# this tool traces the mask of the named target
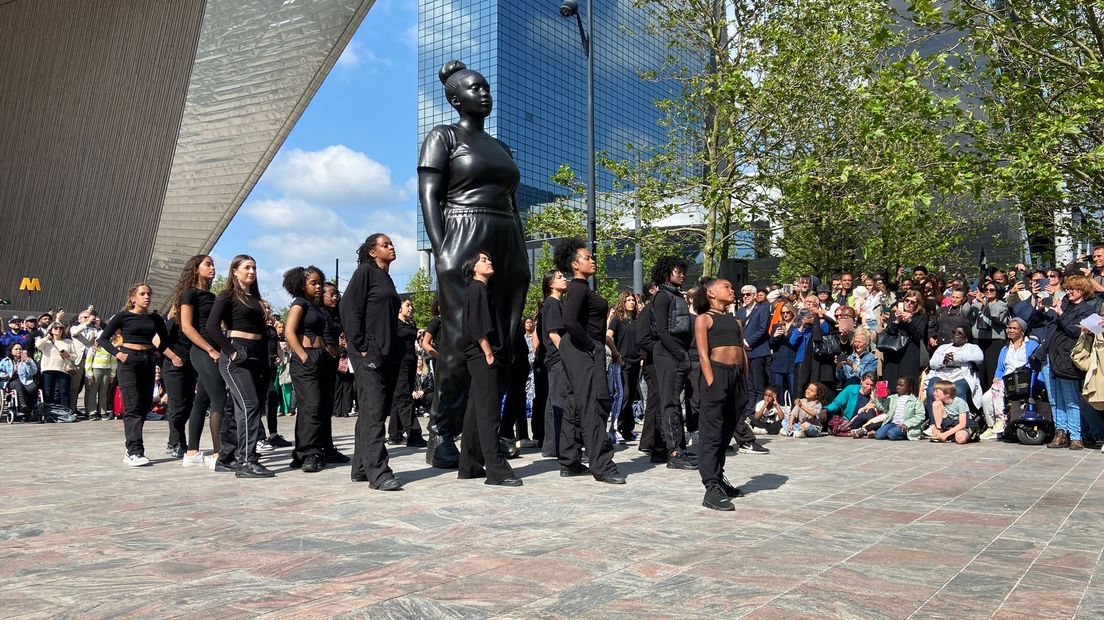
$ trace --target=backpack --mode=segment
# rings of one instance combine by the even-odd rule
[[[35,416],[40,423],[73,423],[77,421],[77,415],[73,410],[57,404],[49,404],[41,403],[36,406]]]

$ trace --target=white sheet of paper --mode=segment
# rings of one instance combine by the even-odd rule
[[[1102,324],[1102,317],[1096,313],[1087,317],[1081,321],[1080,325],[1094,334],[1098,335],[1104,332],[1104,324]]]

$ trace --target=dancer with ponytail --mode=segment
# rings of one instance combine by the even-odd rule
[[[290,372],[298,410],[295,422],[295,445],[292,455],[291,468],[298,468],[307,473],[320,472],[324,466],[324,452],[331,439],[322,436],[323,416],[330,416],[332,411],[321,410],[322,390],[331,388],[325,381],[326,373],[322,370],[323,356],[328,355],[324,350],[323,333],[326,327],[325,313],[319,308],[325,275],[314,265],[307,267],[293,267],[284,273],[283,288],[293,297],[285,326],[285,341],[290,350]]]
[[[394,244],[386,234],[376,233],[369,236],[358,250],[358,265],[350,280],[340,305],[341,322],[347,336],[350,361],[352,361],[359,409],[355,429],[355,446],[352,462],[351,479],[357,482],[369,482],[371,488],[386,491],[397,491],[403,486],[391,470],[385,442],[385,420],[391,410],[394,390],[398,377],[398,365],[402,352],[398,340],[398,319],[400,300],[389,272],[390,265],[397,259]]]
[[[268,361],[266,313],[257,283],[257,270],[255,260],[247,255],[238,255],[231,261],[227,289],[217,295],[207,322],[208,337],[220,348],[219,369],[233,399],[236,436],[236,478],[272,478],[276,474],[259,463],[257,444],[261,437],[261,415],[267,391],[265,383]],[[225,461],[225,449],[221,458]]]
[[[198,373],[190,357],[193,343],[187,331],[195,331],[194,321],[195,317],[194,306],[189,304],[187,318],[182,315],[185,298],[194,305],[196,296],[192,291],[209,294],[208,313],[214,297],[206,289],[214,276],[213,260],[207,255],[196,255],[186,262],[173,293],[167,323],[169,346],[185,363],[178,368],[168,359],[163,360],[161,367],[162,379],[169,398],[167,416],[169,427],[168,449],[174,458],[181,458],[183,466],[203,465],[203,455],[198,452],[199,437],[202,431],[203,419],[211,400],[202,385],[198,385]],[[198,410],[198,424],[194,449],[189,448],[191,441],[187,427],[195,424]]]
[[[127,292],[127,303],[123,310],[113,315],[97,341],[98,345],[119,360],[118,381],[124,404],[124,428],[126,439],[126,452],[123,463],[132,467],[150,465],[150,461],[144,454],[143,428],[146,414],[151,410],[157,353],[162,353],[177,367],[183,366],[183,361],[173,351],[168,349],[169,339],[165,323],[161,316],[149,311],[153,289],[145,282],[132,285]],[[116,334],[121,334],[122,342],[117,347],[111,342]],[[159,339],[159,345],[153,345],[155,336]]]
[[[694,295],[694,308],[698,315],[694,324],[694,338],[701,363],[699,437],[699,471],[706,491],[702,506],[715,510],[730,511],[735,509],[730,499],[743,494],[729,483],[724,476],[726,449],[745,410],[747,394],[748,365],[742,327],[735,317],[725,311],[735,300],[735,294],[728,280],[721,278],[704,278]]]

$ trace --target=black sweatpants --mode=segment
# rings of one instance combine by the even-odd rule
[[[500,408],[504,370],[498,359],[491,366],[481,357],[473,360],[467,360],[467,371],[471,378],[461,437],[458,477],[462,479],[486,476],[489,483],[496,484],[515,475],[498,448],[500,420]]]
[[[622,407],[618,417],[617,429],[620,434],[628,440],[636,426],[634,414],[633,404],[641,398],[640,385],[641,363],[628,360],[622,370],[622,380],[624,395]]]
[[[197,374],[191,363],[189,355],[182,356],[184,364],[180,367],[174,366],[169,359],[163,358],[161,366],[162,378],[166,392],[169,398],[166,416],[169,428],[167,445],[185,447],[187,440],[187,434],[186,429],[196,397]]]
[[[335,409],[337,372],[339,360],[323,348],[320,358],[319,371],[320,398],[319,402],[320,420],[319,436],[327,451],[337,451],[333,439],[332,422]]]
[[[197,375],[197,394],[190,413],[188,427],[188,450],[194,451],[199,450],[206,412],[210,409],[212,439],[215,452],[219,452],[221,447],[221,422],[226,408],[227,394],[225,382],[220,373],[217,363],[211,359],[208,353],[199,347],[193,345],[189,353],[191,364]]]
[[[544,453],[544,442],[546,437],[545,418],[548,402],[549,384],[547,370],[544,365],[533,365],[534,397],[531,408],[532,437]]]
[[[674,359],[663,346],[657,344],[653,351],[659,407],[657,414],[657,422],[668,451],[685,449],[684,419],[682,408],[682,398],[685,384],[692,365],[688,357],[681,360]]]
[[[658,420],[660,408],[660,398],[658,382],[654,363],[649,356],[641,367],[647,389],[647,396],[645,404],[645,415],[638,450],[645,452],[658,452],[665,455],[668,451]]]
[[[295,421],[295,444],[292,455],[293,461],[302,462],[307,456],[321,456],[327,447],[328,439],[322,436],[322,416],[329,417],[329,412],[322,411],[321,406],[322,382],[321,359],[326,353],[320,348],[306,349],[307,362],[301,361],[299,357],[293,353],[290,357],[289,370],[294,391],[298,399],[298,409]]]
[[[127,455],[144,455],[143,431],[146,414],[151,412],[156,362],[156,353],[151,350],[139,350],[120,347],[119,350],[127,355],[126,361],[119,364],[117,374],[118,382],[124,406],[124,429]]]
[[[700,400],[701,406],[699,422],[699,471],[703,484],[707,485],[712,482],[718,482],[723,478],[726,453],[726,449],[739,421],[745,418],[743,414],[747,399],[745,381],[742,368],[711,362],[714,378],[712,385],[708,385],[703,376],[699,383]]]
[[[393,476],[385,443],[385,419],[392,406],[392,400],[398,372],[398,360],[385,360],[380,363],[369,362],[365,357],[354,351],[349,357],[353,366],[359,412],[355,427],[355,444],[350,476],[355,480],[362,477],[375,486]]]
[[[546,365],[547,389],[546,411],[544,421],[544,442],[542,446],[542,456],[559,458],[561,446],[561,435],[564,418],[570,416],[567,412],[574,408],[573,397],[564,364],[558,360]],[[576,435],[572,440],[573,443],[581,443],[581,436]]]
[[[762,399],[765,388],[767,384],[767,369],[768,357],[748,358],[747,402],[745,406],[744,413],[748,417],[754,415],[754,409],[757,403]]]
[[[416,358],[410,357],[400,362],[393,398],[393,407],[390,413],[390,419],[388,425],[388,434],[393,442],[399,442],[421,438],[421,428],[414,416],[414,405],[412,394],[414,389],[416,373]]]
[[[219,368],[233,401],[235,436],[235,446],[234,457],[238,463],[257,462],[259,457],[256,451],[256,444],[262,437],[261,416],[267,390],[265,383],[266,369],[268,362],[267,345],[264,340],[250,340],[242,338],[231,338],[236,352],[235,360],[231,361],[229,355],[222,355],[219,360]],[[225,449],[221,452],[226,455]]]
[[[351,373],[341,373],[339,372],[335,374],[335,401],[334,414],[340,417],[348,417],[352,410],[355,396],[355,387],[354,378]]]
[[[563,466],[574,466],[581,463],[580,436],[588,454],[591,475],[598,476],[616,473],[617,469],[612,460],[614,451],[606,430],[612,404],[604,369],[604,349],[596,344],[591,352],[578,350],[568,338],[563,338],[559,349],[571,389],[573,407],[565,411],[560,432],[559,462]]]

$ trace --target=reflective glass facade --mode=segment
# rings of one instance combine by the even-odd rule
[[[559,16],[560,0],[421,0],[419,22],[419,143],[433,126],[456,121],[455,113],[445,99],[437,71],[446,62],[455,58],[488,77],[496,103],[486,129],[511,147],[523,178],[517,197],[523,216],[564,191],[550,179],[563,163],[571,166],[580,180],[586,181],[587,151],[586,65],[575,20]],[[626,155],[626,144],[642,145],[660,142],[664,137],[653,101],[669,96],[666,85],[640,79],[641,70],[661,67],[667,52],[664,42],[646,35],[643,14],[633,8],[631,0],[596,0],[594,17],[596,149],[618,158]],[[612,177],[598,168],[598,193],[612,189]],[[430,249],[419,212],[419,249]],[[585,22],[589,1],[580,1]]]

